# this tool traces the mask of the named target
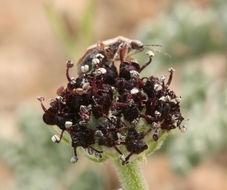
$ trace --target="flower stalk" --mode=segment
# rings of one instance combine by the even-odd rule
[[[125,190],[148,190],[148,186],[141,171],[140,164],[139,166],[139,161],[135,160],[123,166],[122,167],[122,163],[118,160],[120,159],[115,159],[114,162],[115,167],[119,176],[120,182],[121,180],[122,188]]]

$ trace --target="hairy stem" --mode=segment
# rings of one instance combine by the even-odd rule
[[[119,158],[114,160],[115,167],[119,176],[120,180],[122,184],[123,190],[148,190],[148,187],[141,171],[138,161],[132,161],[129,163],[123,166]]]

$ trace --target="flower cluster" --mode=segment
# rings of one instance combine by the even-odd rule
[[[38,97],[44,111],[43,120],[47,125],[57,125],[62,131],[60,136],[54,135],[51,140],[57,143],[61,141],[64,131],[68,132],[71,138],[71,144],[74,150],[74,155],[70,161],[74,163],[78,161],[77,148],[81,147],[97,158],[102,158],[104,147],[111,148],[116,151],[123,164],[127,164],[132,155],[139,154],[145,151],[149,147],[149,143],[146,142],[145,137],[150,136],[150,140],[158,142],[160,131],[169,131],[176,128],[184,129],[181,124],[184,119],[181,114],[179,105],[181,98],[168,88],[172,80],[174,69],[169,69],[169,76],[167,80],[162,76],[158,78],[153,76],[140,78],[140,74],[151,62],[154,55],[152,51],[148,53],[149,61],[141,67],[135,60],[125,61],[120,54],[120,64],[119,68],[116,67],[114,61],[108,62],[104,54],[99,53],[93,55],[92,61],[90,65],[87,64],[80,66],[80,72],[78,78],[69,77],[69,70],[74,64],[70,61],[67,62],[66,74],[68,81],[67,87],[58,87],[56,99],[52,100],[48,109],[43,105],[44,97]],[[147,127],[138,125],[142,119]]]

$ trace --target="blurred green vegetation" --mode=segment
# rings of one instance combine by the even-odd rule
[[[43,115],[30,107],[23,106],[19,111],[18,124],[20,134],[17,135],[22,138],[18,144],[18,140],[16,137],[15,141],[11,141],[4,139],[0,139],[0,156],[9,166],[13,172],[16,178],[16,185],[15,189],[20,190],[28,190],[35,189],[39,190],[54,189],[58,189],[58,187],[62,187],[68,189],[88,190],[92,189],[97,190],[103,189],[104,182],[99,170],[92,168],[88,168],[82,169],[78,168],[70,171],[72,165],[69,161],[73,153],[71,147],[62,142],[58,146],[50,140],[53,134],[44,123],[40,119]]]
[[[57,189],[98,190],[105,189],[105,184],[101,171],[91,167],[89,168],[82,168],[78,167],[72,170],[72,165],[69,160],[73,154],[72,148],[63,142],[57,145],[50,140],[53,133],[42,121],[42,113],[30,106],[21,105],[18,111],[18,121],[17,125],[20,132],[19,137],[21,136],[22,141],[18,143],[16,138],[11,140],[0,138],[0,158],[4,160],[13,172],[16,182],[14,189],[19,190],[36,190]],[[94,20],[95,0],[89,0],[83,14],[83,18],[80,23],[75,33],[71,33],[64,19],[64,15],[60,14],[51,4],[47,4],[45,8],[49,21],[57,38],[62,46],[66,56],[70,59],[76,61],[78,58],[80,51],[82,50],[90,44],[93,38],[93,28],[92,21]]]
[[[93,40],[94,37],[93,22],[95,19],[95,10],[96,5],[95,0],[88,0],[90,1],[86,1],[86,7],[83,13],[82,19],[77,27],[75,27],[75,24],[71,24],[70,28],[69,26],[68,26],[63,14],[60,14],[51,4],[47,4],[45,8],[46,8],[47,17],[48,17],[50,25],[52,26],[53,31],[63,48],[65,53],[68,58],[74,61],[77,61],[80,51],[90,45]]]
[[[227,8],[225,1],[213,1],[206,9],[201,9],[188,3],[180,3],[174,4],[158,16],[153,20],[147,21],[139,26],[138,33],[138,38],[147,44],[158,43],[163,45],[161,51],[169,53],[172,58],[159,54],[154,60],[151,69],[154,74],[155,72],[162,73],[170,66],[176,68],[177,81],[177,85],[179,93],[182,97],[182,108],[188,120],[185,124],[189,130],[184,134],[177,134],[173,136],[169,136],[164,148],[169,155],[172,161],[173,167],[176,171],[182,174],[186,174],[190,169],[200,163],[200,161],[221,151],[226,150],[227,146],[227,90],[227,63],[226,61],[227,41],[226,37],[227,33],[227,18],[226,14]],[[204,65],[199,62],[209,54],[216,54],[217,57],[225,56],[225,64],[222,69],[224,72],[224,76],[214,76],[204,71]],[[212,67],[213,73],[220,63],[213,63]],[[210,65],[206,65],[205,67],[210,67]]]
[[[142,40],[146,44],[160,44],[164,47],[160,51],[167,52],[172,56],[170,61],[168,56],[159,56],[160,63],[165,64],[172,62],[176,64],[184,64],[181,62],[185,62],[191,59],[195,59],[201,56],[211,52],[221,52],[226,53],[227,47],[227,41],[226,37],[227,29],[227,23],[226,12],[227,8],[226,3],[222,1],[214,3],[205,9],[200,9],[194,5],[190,4],[191,3],[180,2],[176,4],[172,4],[167,10],[163,12],[152,20],[149,20],[139,26],[138,31],[138,38]]]

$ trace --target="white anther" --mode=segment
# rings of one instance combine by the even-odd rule
[[[154,86],[154,90],[157,91],[158,91],[162,90],[162,86],[159,84],[155,84]]]
[[[171,67],[167,70],[170,72],[175,72],[175,69]]]
[[[99,76],[103,73],[98,69],[96,69],[93,73],[94,75]]]
[[[87,107],[83,105],[80,106],[80,111],[83,112],[87,112]]]
[[[79,122],[79,125],[82,126],[86,126],[86,121],[83,120]]]
[[[95,157],[98,158],[102,158],[102,157],[101,153],[97,152],[95,152]]]
[[[155,122],[152,123],[152,128],[155,129],[157,128],[158,124]]]
[[[130,73],[131,77],[138,77],[139,75],[139,73],[135,70],[131,70]]]
[[[156,116],[159,117],[161,116],[161,113],[160,112],[156,110],[155,113]]]
[[[74,77],[71,78],[71,83],[74,84],[76,84],[76,79],[75,81]]]
[[[119,133],[117,133],[118,139],[120,139],[121,142],[124,142],[126,138],[126,137],[122,135]]]
[[[78,157],[77,156],[73,156],[70,161],[72,162],[70,163],[76,163],[78,161]]]
[[[61,140],[60,139],[57,135],[53,135],[51,138],[52,142],[57,143]]]
[[[91,155],[93,154],[93,149],[92,148],[88,148],[88,154]]]
[[[83,78],[81,82],[82,85],[86,83],[88,81]]]
[[[176,121],[177,119],[178,118],[174,115],[172,115],[172,121]]]
[[[96,136],[101,136],[99,137],[103,136],[103,134],[101,130],[96,130],[95,133]]]
[[[145,101],[149,100],[148,99],[148,95],[142,90],[141,91],[142,97],[143,95],[145,97]]]
[[[56,99],[58,100],[62,100],[62,97],[61,96],[57,96]]]
[[[134,88],[129,92],[132,94],[137,94],[139,92],[138,88]]]
[[[84,66],[81,66],[80,68],[82,73],[84,73]]]
[[[84,71],[87,72],[89,71],[89,65],[84,65]]]
[[[66,121],[65,123],[65,127],[66,129],[70,128],[73,124],[71,121]]]
[[[134,119],[131,123],[135,125],[138,123],[138,119]]]
[[[120,139],[122,135],[119,133],[117,133],[118,140],[119,139]]]
[[[100,72],[102,74],[106,74],[106,72],[107,72],[105,68],[98,68],[98,72]]]
[[[166,97],[166,101],[171,101],[171,98],[168,94]]]
[[[151,51],[147,51],[146,54],[150,57],[151,57],[155,56],[154,52],[150,50]]]
[[[164,82],[166,78],[163,74],[159,79],[160,82]]]
[[[131,106],[134,104],[134,100],[133,99],[129,99],[129,103],[128,101],[130,107]]]
[[[81,72],[84,73],[88,72],[89,70],[89,66],[87,65],[83,65],[85,66],[81,66]]]
[[[110,119],[114,122],[118,121],[117,120],[117,117],[113,115],[111,115]]]
[[[90,88],[90,83],[87,82],[83,84],[82,89],[86,89],[85,90],[89,88]]]
[[[124,155],[122,153],[119,157],[119,159],[123,162],[125,162],[126,159]]]
[[[175,99],[177,103],[180,103],[181,102],[181,98],[180,97],[176,97]]]
[[[100,60],[97,58],[93,58],[92,61],[92,65],[94,66],[100,63]]]
[[[104,57],[105,56],[99,53],[98,54],[97,53],[95,57],[98,58],[99,58],[103,59]]]
[[[165,96],[163,96],[158,99],[161,101],[166,102],[167,100]]]
[[[186,126],[182,126],[178,128],[182,131],[181,132],[183,133],[187,131],[187,127]]]

